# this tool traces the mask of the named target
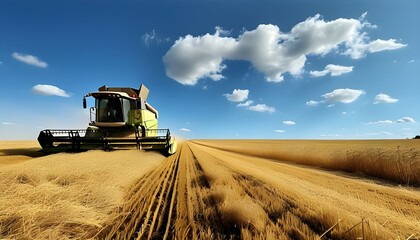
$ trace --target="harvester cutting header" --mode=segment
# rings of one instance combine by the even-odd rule
[[[142,84],[139,89],[101,86],[97,92],[87,93],[83,99],[83,107],[87,109],[86,97],[91,97],[95,98],[95,107],[90,107],[90,122],[87,129],[65,130],[42,130],[39,135],[38,140],[43,150],[52,151],[71,150],[73,151],[95,149],[101,148],[107,150],[130,147],[134,146],[139,149],[150,149],[163,151],[167,154],[175,154],[177,146],[175,138],[171,136],[169,129],[158,129],[158,111],[146,102],[149,92],[149,90]]]

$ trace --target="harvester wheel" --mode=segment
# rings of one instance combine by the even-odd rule
[[[177,148],[177,144],[176,141],[173,141],[169,146],[167,149],[167,155],[172,155],[176,152]]]

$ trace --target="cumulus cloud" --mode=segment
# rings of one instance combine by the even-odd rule
[[[214,80],[219,80],[223,78],[222,72],[227,66],[223,64],[223,60],[240,60],[249,61],[255,69],[263,73],[267,81],[274,82],[282,82],[286,73],[297,76],[302,73],[308,55],[325,55],[331,53],[347,55],[355,59],[363,57],[368,53],[397,49],[407,45],[399,43],[394,39],[384,40],[379,39],[371,41],[364,29],[376,27],[365,20],[366,13],[359,19],[349,19],[341,18],[327,22],[318,14],[294,26],[290,32],[281,32],[278,26],[270,24],[262,24],[253,30],[246,30],[236,38],[223,36],[221,28],[216,26],[216,33],[199,36],[187,35],[178,39],[172,46],[163,58],[167,76],[185,85],[194,85],[202,78],[208,77]],[[342,74],[350,69],[336,69],[330,67],[331,74]]]
[[[222,64],[224,56],[233,49],[236,42],[234,38],[221,37],[217,34],[213,35],[207,34],[203,36],[195,37],[188,35],[177,40],[163,58],[166,69],[166,73],[168,76],[185,85],[195,85],[200,78],[209,77],[214,80],[222,79],[221,71],[227,67]]]
[[[252,104],[253,104],[254,101],[252,100],[248,100],[248,101],[241,103],[238,104],[237,107],[248,107]]]
[[[38,84],[32,88],[32,92],[36,94],[47,96],[55,96],[66,97],[70,97],[70,94],[63,90],[55,86],[51,85],[46,85]]]
[[[32,55],[14,52],[12,55],[12,57],[21,62],[38,67],[43,68],[45,68],[49,65],[45,62],[44,62],[37,57]]]
[[[186,128],[180,128],[179,131],[187,132],[191,132],[191,130]]]
[[[247,110],[259,112],[267,112],[272,113],[276,110],[274,109],[276,108],[268,106],[265,104],[259,104],[253,105],[254,101],[252,100],[246,100],[248,99],[249,91],[248,89],[234,89],[232,93],[223,94],[229,101],[234,102],[240,102],[235,106],[240,107],[246,107]]]
[[[346,73],[353,71],[353,66],[342,66],[338,65],[328,64],[323,71],[311,71],[310,74],[314,77],[321,77],[327,75],[327,74],[331,74],[331,76],[339,76]]]
[[[297,124],[293,121],[288,120],[286,121],[281,122],[286,125],[293,125]]]
[[[396,123],[415,123],[415,120],[413,118],[409,117],[404,117],[402,118],[397,120]]]
[[[233,94],[223,94],[229,101],[236,102],[240,102],[244,101],[248,98],[249,90],[245,89],[234,89],[232,93]]]
[[[283,133],[286,131],[284,130],[276,129],[278,130],[274,130],[274,132]]]
[[[357,100],[361,95],[365,94],[365,91],[363,90],[350,89],[346,88],[347,89],[336,89],[331,92],[321,95],[321,97],[325,99],[321,101],[317,101],[311,100],[306,103],[306,105],[312,106],[316,106],[320,104],[321,103],[329,103],[328,107],[334,106],[334,103],[339,103],[337,102],[348,104],[353,102]]]
[[[274,109],[276,108],[268,106],[264,104],[258,104],[251,106],[247,108],[248,110],[260,112],[267,112],[272,113],[276,110]]]
[[[391,98],[389,95],[382,93],[379,94],[375,96],[375,100],[373,104],[386,103],[394,103],[398,102],[398,99]]]
[[[358,99],[361,95],[365,94],[365,90],[359,90],[351,89],[345,88],[347,89],[337,89],[331,92],[327,93],[321,96],[326,100],[324,101],[332,103],[339,102],[344,103],[346,104],[351,103]]]

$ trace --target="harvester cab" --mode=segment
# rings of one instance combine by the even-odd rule
[[[87,93],[83,98],[83,107],[87,109],[87,104],[86,97],[93,97],[95,100],[95,106],[90,108],[90,122],[87,129],[80,130],[52,130],[48,129],[40,132],[38,140],[43,149],[47,151],[53,151],[70,150],[75,151],[102,148],[106,150],[130,147],[134,146],[139,149],[147,149],[160,150],[170,155],[176,152],[177,145],[175,139],[170,133],[169,129],[158,129],[158,111],[154,108],[146,101],[150,91],[142,84],[139,89],[101,86],[97,92]]]

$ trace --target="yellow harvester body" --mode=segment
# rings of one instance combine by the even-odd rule
[[[79,150],[83,150],[101,147],[106,150],[134,146],[140,149],[150,149],[161,150],[170,155],[176,152],[177,145],[174,137],[171,136],[169,129],[158,129],[158,111],[146,102],[149,91],[143,84],[139,89],[114,87],[109,88],[105,86],[100,87],[97,92],[87,93],[83,100],[83,105],[86,109],[86,97],[91,97],[95,98],[95,107],[90,107],[90,122],[87,130],[51,130],[49,129],[41,131],[38,140],[44,150],[51,150],[58,151],[62,149]]]

